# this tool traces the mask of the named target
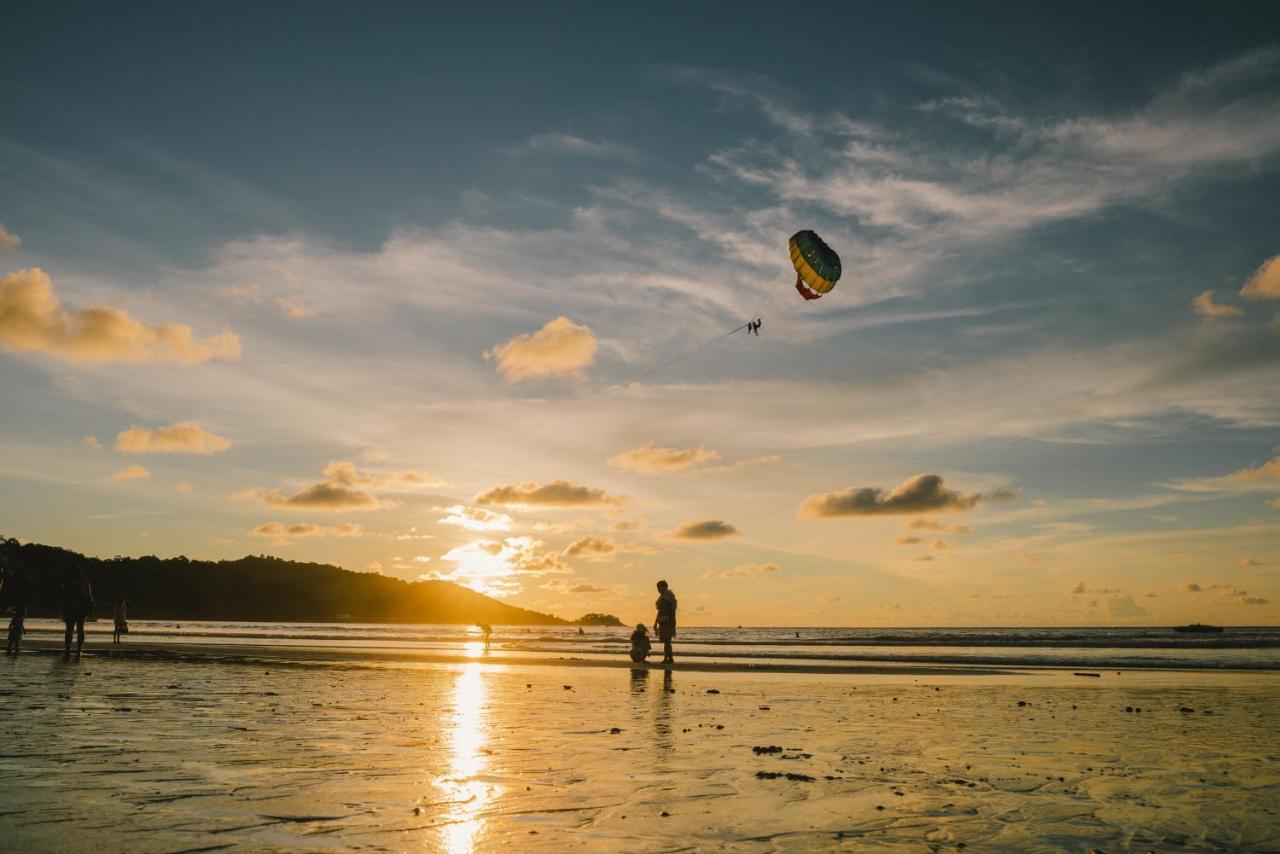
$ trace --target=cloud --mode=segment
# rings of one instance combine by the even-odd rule
[[[1270,604],[1269,598],[1249,596],[1241,596],[1236,599],[1239,604],[1260,606]]]
[[[90,435],[86,435],[81,438],[80,442],[83,446],[92,450],[101,450],[103,446],[99,439],[97,437]]]
[[[571,543],[563,552],[566,557],[582,557],[589,560],[598,561],[612,561],[620,549],[618,544],[609,538],[585,537]]]
[[[762,578],[781,571],[781,567],[774,563],[744,563],[729,569],[705,572],[703,577],[711,579],[736,578]]]
[[[720,520],[697,520],[687,522],[681,525],[673,532],[673,536],[678,539],[695,540],[713,540],[725,538],[738,534],[739,530],[731,524]]]
[[[1266,506],[1273,509],[1280,509],[1280,497],[1270,499],[1266,502]]]
[[[564,549],[563,554],[567,557],[579,557],[589,560],[603,562],[613,560],[618,554],[631,554],[638,553],[649,554],[664,551],[658,547],[616,542],[609,538],[588,536],[576,540]]]
[[[574,594],[601,593],[606,591],[606,588],[596,586],[589,583],[580,583],[569,587],[567,592]]]
[[[616,157],[629,157],[635,154],[635,150],[627,146],[594,140],[566,133],[544,133],[531,136],[522,148],[516,151],[538,154],[558,154],[597,158]]]
[[[1149,616],[1149,612],[1144,608],[1136,603],[1131,595],[1123,595],[1112,599],[1108,604],[1108,611],[1111,616],[1119,618],[1136,618]]]
[[[1238,565],[1244,568],[1251,568],[1268,565],[1267,563],[1250,557],[1245,557],[1238,560]]]
[[[585,378],[585,369],[594,363],[597,350],[596,337],[590,328],[575,323],[564,315],[550,321],[537,331],[530,334],[521,334],[485,352],[485,360],[496,362],[498,370],[507,382],[520,382],[526,380],[558,377]]]
[[[1212,493],[1220,493],[1280,490],[1280,456],[1276,456],[1258,465],[1240,469],[1223,476],[1195,479],[1186,479],[1164,484],[1172,489],[1191,492]]]
[[[1205,589],[1198,583],[1190,582],[1192,583],[1186,583],[1183,587],[1183,591],[1189,593],[1197,593],[1204,592]]]
[[[650,443],[617,454],[608,460],[609,465],[620,470],[643,474],[658,474],[685,471],[719,460],[720,453],[701,446],[682,449],[656,446]]]
[[[1191,300],[1192,309],[1199,316],[1212,319],[1222,319],[1242,316],[1244,313],[1242,309],[1234,305],[1218,303],[1214,301],[1212,290],[1205,290]]]
[[[752,467],[771,464],[778,462],[783,458],[780,454],[770,453],[751,458],[745,458],[721,465],[704,467],[697,470],[696,474],[731,474]]]
[[[937,550],[946,550],[950,548],[949,544],[945,541],[939,538],[935,538],[931,544],[930,548]]]
[[[178,453],[202,455],[211,455],[226,451],[231,443],[223,437],[205,430],[194,424],[182,423],[150,430],[139,426],[132,426],[117,435],[115,446],[117,452],[129,454],[156,453]]]
[[[119,482],[141,480],[149,479],[151,474],[147,468],[139,465],[135,465],[121,469],[111,474],[110,479]]]
[[[1080,580],[1070,589],[1069,593],[1073,595],[1081,595],[1088,592],[1087,588],[1084,582]]]
[[[919,517],[909,520],[904,527],[908,530],[924,530],[944,532],[955,534],[969,534],[972,529],[966,525],[952,524],[948,525],[935,520],[923,517]]]
[[[451,525],[474,531],[509,531],[513,520],[509,515],[480,508],[464,505],[453,505],[445,508],[435,508],[449,514],[437,520],[441,524]]]
[[[918,536],[900,536],[895,539],[895,543],[899,545],[913,545],[921,543],[922,539]]]
[[[433,572],[432,577],[462,584],[487,595],[507,595],[520,591],[520,577],[537,577],[556,574],[568,574],[573,571],[553,552],[541,552],[544,542],[528,537],[509,537],[502,540],[481,540],[457,546],[441,556],[441,560],[454,563],[455,567],[448,572]]]
[[[413,470],[377,474],[359,471],[353,462],[344,460],[330,461],[322,471],[323,476],[332,481],[350,486],[362,486],[377,489],[382,489],[394,486],[425,487],[436,487],[445,486],[446,482],[439,478],[429,474]]]
[[[974,508],[984,498],[1004,500],[1014,494],[1007,490],[1001,489],[985,494],[964,495],[957,491],[945,488],[941,476],[933,474],[921,474],[907,479],[887,494],[882,488],[868,487],[852,487],[838,492],[810,495],[803,502],[798,512],[799,517],[815,519],[881,515],[960,511]]]
[[[0,252],[17,249],[21,244],[21,238],[9,231],[0,223]]]
[[[625,496],[610,495],[603,490],[574,484],[562,480],[542,485],[531,482],[521,482],[497,486],[478,494],[473,503],[480,505],[509,505],[559,507],[574,507],[618,504],[626,500]]]
[[[1021,562],[1028,565],[1034,564],[1039,562],[1039,557],[1031,553],[1024,552],[1017,555],[1017,559]]]
[[[212,360],[234,361],[240,357],[240,339],[229,330],[205,339],[196,338],[190,326],[176,323],[156,325],[143,324],[122,309],[106,306],[96,306],[73,312],[64,308],[55,294],[50,278],[40,269],[33,268],[10,274],[0,281],[0,343],[16,352],[46,353],[69,361],[196,364]]]
[[[1241,289],[1239,294],[1244,298],[1252,300],[1273,299],[1280,299],[1280,255],[1276,255],[1265,261],[1249,278]]]
[[[279,490],[263,491],[255,487],[238,493],[233,498],[249,498],[258,500],[262,505],[297,511],[341,512],[373,510],[389,506],[389,502],[385,502],[364,491],[335,482],[327,481],[308,486],[292,494],[286,494]]]
[[[252,529],[249,533],[254,536],[281,538],[286,537],[334,536],[343,537],[359,536],[364,532],[360,525],[352,523],[345,523],[335,526],[320,526],[309,523],[297,523],[286,525],[277,521],[269,521],[261,524]]]

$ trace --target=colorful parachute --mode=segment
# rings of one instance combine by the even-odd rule
[[[815,300],[832,289],[841,276],[841,263],[837,254],[812,230],[802,230],[793,235],[789,240],[790,257],[797,273],[796,290],[807,300]]]

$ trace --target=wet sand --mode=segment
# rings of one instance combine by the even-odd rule
[[[112,657],[97,649],[77,663],[34,650],[0,662],[0,836],[7,850],[369,849],[380,850],[606,849],[643,851],[892,849],[1049,850],[1280,850],[1280,674],[1146,671],[1077,678],[1068,671],[891,667],[857,672],[712,671],[683,665],[673,672],[489,657],[444,662],[370,653],[343,658],[325,651],[219,649],[134,650]]]

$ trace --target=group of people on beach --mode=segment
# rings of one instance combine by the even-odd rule
[[[64,624],[64,660],[70,660],[73,634],[76,640],[76,657],[80,657],[85,640],[85,623],[96,607],[92,586],[80,564],[74,562],[69,568],[62,590],[62,616]],[[5,654],[18,654],[25,630],[26,607],[18,604],[12,608]],[[119,598],[113,606],[113,643],[119,644],[128,630],[125,599]]]

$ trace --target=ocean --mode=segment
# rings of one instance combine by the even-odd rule
[[[1183,634],[1166,627],[1030,628],[843,628],[783,627],[763,628],[681,627],[676,644],[677,658],[728,663],[802,663],[817,667],[861,662],[1062,667],[1103,669],[1280,670],[1280,627],[1230,627],[1220,634]],[[480,648],[481,635],[475,626],[440,625],[131,620],[129,640],[172,645],[211,644],[327,648],[394,649],[465,655]],[[491,656],[513,655],[555,658],[625,657],[631,627],[586,627],[580,635],[577,627],[495,626],[488,651]],[[62,624],[52,620],[27,620],[33,638],[62,634]],[[110,622],[104,619],[88,625],[90,646],[109,641]]]

